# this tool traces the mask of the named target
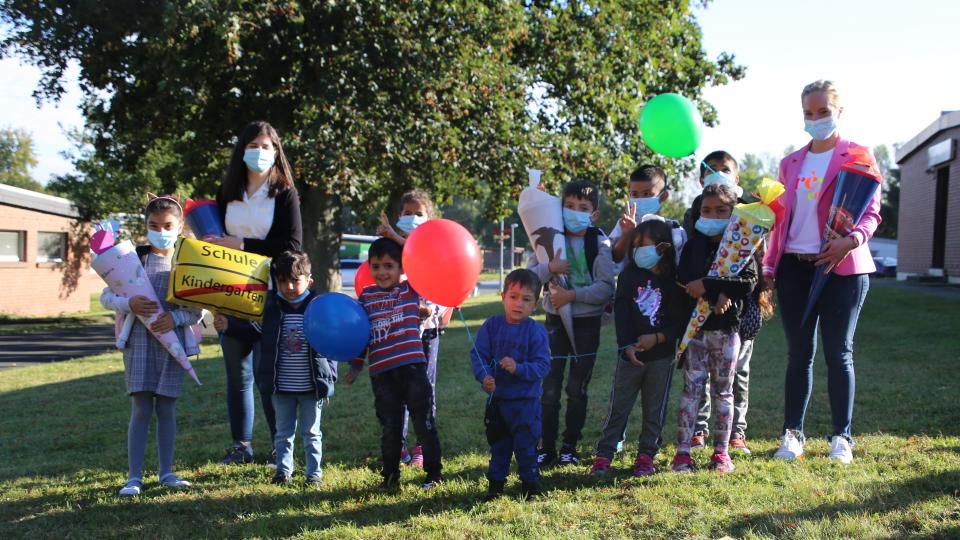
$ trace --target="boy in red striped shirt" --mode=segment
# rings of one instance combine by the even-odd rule
[[[422,488],[431,489],[442,481],[441,451],[433,408],[433,395],[426,371],[426,362],[419,330],[423,309],[420,297],[407,282],[400,283],[402,247],[390,238],[380,238],[371,244],[369,251],[369,262],[376,284],[366,287],[359,296],[359,301],[369,316],[371,331],[366,353],[374,396],[376,413],[383,430],[381,441],[383,488],[392,492],[398,489],[400,457],[403,444],[404,404],[408,410],[418,439],[423,445],[424,469],[428,477]],[[347,384],[352,384],[363,368],[363,356],[352,361],[346,380]]]

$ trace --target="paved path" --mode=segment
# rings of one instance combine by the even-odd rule
[[[0,334],[0,368],[5,368],[66,360],[99,354],[116,350],[113,325],[90,325],[76,328],[17,334]]]

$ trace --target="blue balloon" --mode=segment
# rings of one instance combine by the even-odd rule
[[[364,350],[369,340],[370,328],[368,315],[356,300],[342,293],[325,293],[312,300],[304,312],[304,332],[309,343],[317,352],[330,359],[338,361],[347,361],[358,357]]]

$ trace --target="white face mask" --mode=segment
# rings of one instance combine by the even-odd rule
[[[743,190],[737,183],[735,178],[728,173],[715,171],[708,165],[704,161],[703,165],[712,173],[703,178],[703,187],[705,188],[713,184],[720,184],[728,186],[734,191],[737,198],[742,198]]]

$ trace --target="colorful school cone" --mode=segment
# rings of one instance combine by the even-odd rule
[[[541,170],[528,169],[529,185],[521,191],[517,210],[539,264],[547,264],[559,255],[560,260],[566,260],[562,203],[560,199],[539,189]],[[559,309],[558,313],[571,344],[572,350],[577,354],[573,336],[573,326],[572,305],[568,304]],[[560,277],[553,280],[558,286],[567,287],[566,278]]]
[[[734,210],[708,274],[709,277],[735,276],[744,268],[748,266],[754,253],[764,240],[764,237],[777,222],[777,214],[775,207],[771,207],[784,191],[784,185],[766,178],[761,181],[758,191],[760,202],[745,204],[738,204]],[[682,355],[691,340],[695,338],[713,309],[705,298],[701,297],[698,301],[677,350],[677,360]]]
[[[226,233],[219,213],[219,209],[216,201],[208,199],[192,199],[188,198],[185,203],[184,208],[184,216],[191,230],[197,239],[202,239],[210,237],[223,237]]]
[[[854,148],[849,151],[849,160],[840,167],[829,213],[822,235],[823,244],[835,239],[848,236],[857,225],[882,181],[882,176],[877,169],[874,161],[865,148]],[[804,325],[812,312],[833,269],[832,265],[814,274],[802,322]]]
[[[112,246],[106,246],[103,242],[98,243],[98,249],[102,249],[90,265],[116,295],[128,298],[140,295],[161,305],[158,297],[148,279],[133,245],[130,241],[124,241]],[[151,331],[152,334],[199,386],[201,384],[177,335],[172,331],[160,333]],[[150,317],[136,316],[147,329],[163,312],[162,308]]]

